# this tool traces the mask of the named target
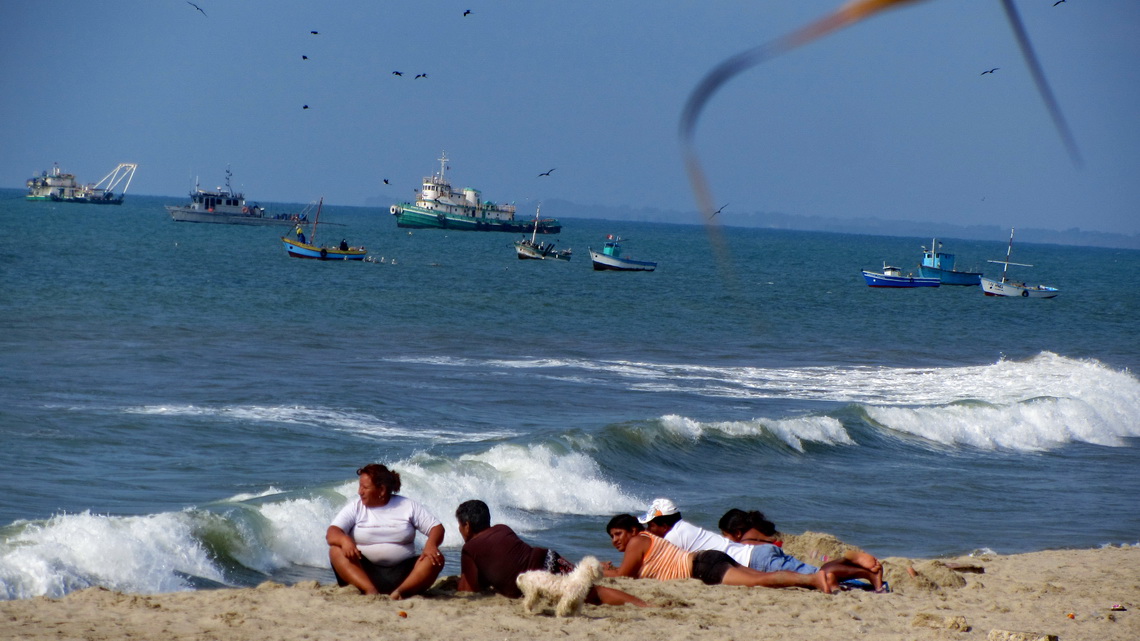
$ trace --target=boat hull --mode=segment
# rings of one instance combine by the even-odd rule
[[[982,273],[967,272],[943,269],[922,265],[919,268],[921,278],[937,278],[942,285],[965,286],[976,286],[980,284]]]
[[[283,236],[281,239],[286,250],[291,257],[331,261],[363,261],[368,251],[362,247],[351,248],[344,250],[338,248],[320,247],[300,242]]]
[[[393,205],[389,211],[396,217],[397,226],[403,228],[430,229],[445,229],[459,231],[490,231],[524,233],[533,231],[535,227],[534,221],[506,220],[433,211],[405,203],[400,205]],[[561,226],[556,219],[545,219],[538,222],[537,234],[558,234],[561,230]]]
[[[657,262],[642,261],[619,257],[608,256],[600,252],[590,250],[590,254],[594,271],[654,271],[657,265]]]
[[[928,278],[908,276],[895,276],[872,272],[863,270],[862,273],[867,285],[873,288],[907,288],[930,287],[939,287],[941,283],[938,277]]]
[[[1019,285],[1006,281],[995,281],[984,277],[980,279],[983,290],[986,296],[1033,298],[1054,298],[1061,292],[1056,288],[1042,285],[1028,286]]]
[[[210,212],[203,210],[184,207],[166,206],[174,222],[182,222],[224,224],[264,226],[289,226],[298,224],[296,220],[271,218],[256,214],[250,214],[219,212]]]
[[[516,241],[514,244],[518,260],[552,260],[569,261],[572,255],[570,250],[555,250],[552,248],[541,250],[533,245],[526,241]]]

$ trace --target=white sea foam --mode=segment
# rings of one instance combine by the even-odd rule
[[[323,407],[279,406],[251,406],[209,407],[190,405],[175,406],[147,406],[126,408],[124,412],[129,413],[180,416],[202,416],[232,420],[236,422],[273,423],[295,427],[351,433],[371,440],[386,441],[393,439],[424,440],[440,443],[457,443],[485,441],[514,436],[510,431],[489,432],[484,430],[477,434],[420,427],[406,427],[363,413]]]
[[[191,587],[179,572],[221,582],[225,579],[211,561],[205,549],[195,537],[193,519],[185,513],[166,513],[153,515],[125,517],[103,516],[85,513],[58,515],[44,522],[12,525],[18,532],[4,538],[0,546],[0,597],[5,599],[28,598],[42,595],[58,597],[71,591],[97,585],[128,592],[151,593],[185,590]]]
[[[747,421],[701,422],[685,417],[674,415],[667,415],[660,419],[663,426],[672,433],[683,435],[694,440],[699,439],[706,433],[713,432],[732,437],[754,437],[766,435],[773,436],[793,448],[802,452],[804,441],[835,445],[849,445],[854,443],[839,420],[826,416],[806,416],[783,419],[755,419]]]

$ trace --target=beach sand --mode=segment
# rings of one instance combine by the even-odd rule
[[[125,594],[101,588],[84,589],[59,599],[39,598],[0,602],[0,639],[171,640],[218,640],[237,641],[396,639],[452,640],[649,638],[667,641],[698,639],[798,639],[816,641],[863,638],[911,640],[1019,640],[1056,638],[1065,641],[1140,640],[1140,547],[1113,547],[1090,550],[1050,551],[1005,556],[987,555],[938,560],[882,559],[893,593],[877,594],[856,590],[829,595],[807,590],[706,586],[695,580],[671,581],[604,579],[602,584],[616,586],[649,601],[655,608],[586,606],[578,617],[555,618],[552,606],[536,614],[525,612],[520,600],[454,592],[455,577],[442,578],[427,595],[400,601],[361,595],[354,589],[310,582],[287,586],[270,582],[251,589],[220,589],[150,595]],[[829,536],[805,534],[799,543],[784,546],[805,560],[827,554]]]

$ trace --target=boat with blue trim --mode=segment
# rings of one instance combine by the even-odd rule
[[[363,261],[368,251],[364,246],[356,247],[349,246],[343,238],[338,245],[330,247],[325,245],[316,246],[316,237],[323,201],[322,197],[318,202],[309,237],[305,236],[302,226],[298,224],[294,232],[295,237],[283,236],[281,240],[289,256],[299,258],[313,259],[327,261],[331,260],[346,261]]]
[[[654,271],[657,266],[656,262],[637,260],[624,256],[621,244],[625,239],[611,235],[607,235],[607,240],[601,252],[589,249],[594,271]]]
[[[929,287],[939,287],[941,283],[939,278],[916,277],[912,273],[904,275],[898,267],[891,266],[884,263],[881,274],[863,269],[862,273],[867,285],[873,288],[906,288]]]

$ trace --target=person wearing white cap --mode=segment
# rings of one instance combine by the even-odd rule
[[[718,550],[726,553],[741,565],[760,572],[789,571],[811,576],[822,569],[840,581],[856,579],[869,581],[877,592],[882,587],[881,566],[878,573],[861,565],[845,559],[827,562],[822,568],[811,565],[784,553],[773,545],[756,546],[737,542],[683,520],[681,514],[675,504],[669,498],[656,498],[645,514],[637,519],[648,532],[663,539],[684,550],[693,552],[705,550]]]

